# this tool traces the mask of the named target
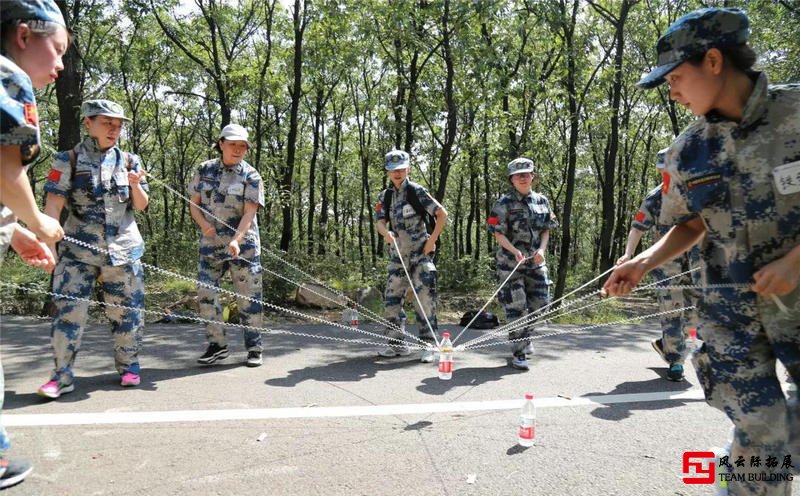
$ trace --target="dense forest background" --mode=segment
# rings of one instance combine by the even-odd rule
[[[411,176],[445,205],[450,215],[438,257],[441,292],[492,292],[494,240],[485,234],[485,219],[494,200],[508,189],[506,163],[521,155],[533,158],[543,180],[537,189],[549,198],[562,227],[552,233],[548,260],[556,296],[608,269],[622,252],[633,213],[646,192],[660,181],[653,158],[692,118],[669,101],[666,87],[644,92],[634,84],[655,60],[655,41],[673,20],[692,9],[708,5],[743,7],[752,22],[751,44],[760,55],[758,65],[775,83],[800,81],[800,3],[794,0],[715,1],[595,0],[348,0],[344,1],[258,0],[77,0],[60,2],[74,38],[58,81],[38,95],[45,152],[29,171],[38,198],[55,151],[71,148],[81,139],[79,108],[83,99],[108,98],[121,103],[132,120],[124,133],[121,148],[139,154],[151,175],[151,205],[138,219],[147,244],[144,261],[194,277],[199,234],[185,202],[163,185],[184,193],[195,165],[215,155],[210,146],[222,126],[233,121],[249,128],[253,145],[247,159],[264,177],[268,204],[258,215],[264,247],[277,256],[263,260],[273,271],[285,271],[283,259],[330,284],[346,287],[383,285],[387,248],[374,229],[374,208],[379,191],[387,185],[381,159],[390,148],[406,149],[412,156]],[[25,277],[46,284],[48,276],[32,270]],[[281,288],[268,274],[264,287]],[[279,299],[285,294],[278,289],[266,295]]]

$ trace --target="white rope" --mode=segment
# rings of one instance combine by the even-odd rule
[[[413,294],[417,303],[417,307],[422,314],[436,344],[436,348],[439,349],[439,341],[436,334],[431,325],[424,309],[420,301],[409,272],[405,264],[398,245],[397,240],[394,236],[392,238],[394,247],[405,273]]]
[[[235,324],[187,315],[164,312],[128,306],[69,295],[59,293],[3,281],[0,281],[0,285],[22,290],[27,292],[48,295],[58,298],[87,303],[94,306],[103,306],[132,311],[139,311],[164,318],[176,318],[189,320],[204,324],[213,324],[222,326],[242,328],[263,334],[282,334],[326,340],[379,346],[383,343],[366,340],[345,338],[300,332],[241,324]],[[380,335],[375,335],[382,339],[387,339]]]
[[[368,308],[353,300],[343,293],[320,281],[279,255],[273,253],[265,247],[261,245],[261,253],[267,255],[272,258],[293,269],[307,278],[356,307],[370,320],[383,325],[394,330],[401,331],[400,327],[379,316]],[[147,176],[163,186],[166,189],[201,211],[222,225],[235,233],[237,229],[230,225],[225,221],[173,188],[169,186],[166,182],[147,172]],[[337,300],[306,287],[304,290],[333,303],[343,308],[347,308],[347,303],[344,304]],[[270,270],[265,267],[261,267],[267,272],[300,288],[301,284],[287,277]],[[254,264],[244,259],[248,263]]]
[[[383,335],[331,321],[318,317],[283,307],[245,295],[209,284],[199,280],[195,279],[140,261],[142,266],[151,270],[201,286],[237,298],[241,298],[290,315],[328,325],[365,334],[379,338],[384,338]],[[74,244],[85,247],[98,252],[109,253],[107,250],[101,248],[65,235],[63,239]],[[402,332],[412,338],[416,337],[404,331]],[[410,343],[419,348],[423,348],[415,343]],[[424,342],[417,338],[420,343]]]

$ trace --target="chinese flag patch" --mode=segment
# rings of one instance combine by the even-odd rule
[[[497,225],[499,224],[499,220],[498,217],[494,216],[487,218],[487,223],[490,225]]]
[[[669,175],[666,171],[662,171],[662,193],[667,193],[669,189],[671,179]]]
[[[641,223],[642,222],[645,220],[645,213],[641,211],[638,211],[635,217],[635,219],[636,221]]]
[[[56,169],[51,169],[47,177],[48,180],[53,182],[57,182],[59,181],[62,174],[62,172]]]
[[[383,209],[383,206],[381,202],[378,202],[376,205],[376,212],[381,213]]]
[[[24,117],[26,122],[35,126],[39,126],[39,121],[37,108],[35,103],[25,103],[24,108]]]

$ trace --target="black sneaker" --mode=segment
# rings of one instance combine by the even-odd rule
[[[673,363],[670,367],[666,375],[666,378],[671,381],[678,382],[682,381],[684,378],[684,369],[681,364]]]
[[[0,459],[0,489],[8,488],[21,482],[32,472],[33,468],[32,463],[26,460],[14,460]]]
[[[202,364],[212,364],[218,360],[223,359],[228,357],[228,346],[220,346],[215,343],[211,343],[205,352],[197,361]]]
[[[246,367],[256,367],[261,366],[263,362],[262,357],[262,351],[249,351],[246,362]]]

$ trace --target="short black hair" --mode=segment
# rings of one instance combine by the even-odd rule
[[[720,51],[726,64],[731,64],[735,69],[746,73],[751,71],[757,60],[757,55],[753,49],[746,43],[718,48]],[[702,53],[691,56],[686,61],[695,66],[700,65],[704,59],[707,51]]]

